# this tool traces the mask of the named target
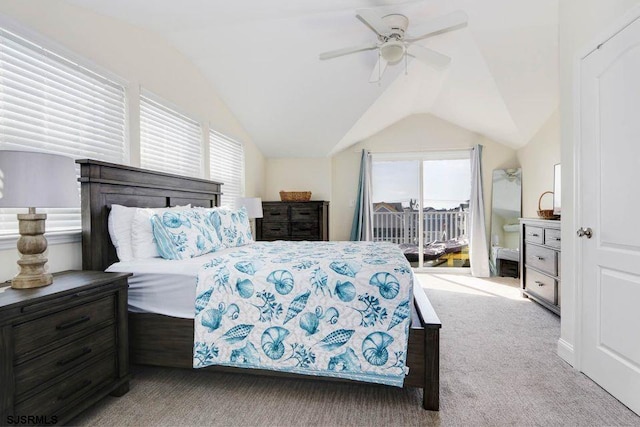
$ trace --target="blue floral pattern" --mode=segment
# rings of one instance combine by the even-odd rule
[[[229,248],[238,247],[252,243],[254,241],[247,212],[245,207],[235,210],[224,207],[208,209],[204,210],[208,216],[216,231],[216,234],[222,242],[224,246]]]
[[[158,251],[162,258],[174,260],[179,260],[191,258],[219,250],[223,246],[208,218],[200,213],[198,209],[186,209],[184,210],[173,210],[164,212],[161,217],[157,214],[151,217],[152,230]]]
[[[409,265],[397,246],[385,243],[357,242],[257,242],[232,252],[224,253],[205,259],[198,276],[195,306],[194,368],[212,365],[238,366],[314,375],[340,377],[362,381],[402,386],[407,370],[405,364],[413,290],[413,276]],[[229,214],[229,222],[239,222],[242,218]],[[178,225],[179,218],[171,217],[171,225]],[[220,235],[226,235],[222,224]]]

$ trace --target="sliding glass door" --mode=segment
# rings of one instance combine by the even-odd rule
[[[373,181],[373,216],[374,240],[398,244],[414,267],[420,268],[437,267],[469,267],[468,244],[469,228],[469,203],[471,182],[470,173],[470,158],[468,150],[458,151],[395,154],[374,154],[372,175]]]

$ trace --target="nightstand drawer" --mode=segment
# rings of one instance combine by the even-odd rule
[[[72,375],[37,394],[15,405],[15,414],[38,414],[55,415],[60,412],[63,408],[68,407],[76,401],[83,400],[113,380],[116,376],[116,357],[112,354],[82,369],[77,371]]]
[[[15,353],[22,355],[31,351],[85,329],[92,328],[103,322],[114,319],[115,311],[115,303],[114,296],[110,295],[97,300],[73,307],[33,320],[14,326],[15,348]]]
[[[526,271],[526,290],[547,301],[551,304],[555,304],[555,291],[556,283],[555,279],[549,277],[532,270],[528,269]]]
[[[34,359],[28,360],[14,367],[16,382],[16,392],[18,398],[26,392],[66,371],[113,350],[116,345],[116,335],[114,326],[109,326],[94,333],[62,346],[55,350],[44,354]]]
[[[526,245],[525,250],[525,265],[533,267],[551,275],[556,276],[557,272],[557,266],[556,251],[546,248],[533,245]]]
[[[525,241],[535,243],[542,244],[544,239],[543,234],[543,228],[526,225],[524,227]]]
[[[312,206],[296,205],[291,205],[291,221],[310,221],[317,222],[319,216],[318,207],[313,205]]]

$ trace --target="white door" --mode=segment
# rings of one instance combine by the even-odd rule
[[[593,229],[581,237],[582,305],[581,365],[583,372],[634,411],[640,414],[640,21],[638,20],[609,40],[583,60],[581,66],[581,79],[580,124],[582,227]]]

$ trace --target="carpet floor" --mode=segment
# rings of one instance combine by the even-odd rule
[[[121,398],[106,398],[70,423],[74,425],[100,426],[137,425],[143,426],[178,425],[271,426],[306,425],[482,426],[525,425],[549,426],[564,425],[640,426],[640,418],[581,373],[577,372],[557,356],[556,349],[560,326],[559,318],[540,306],[521,297],[516,282],[510,279],[481,280],[462,275],[444,274],[430,275],[419,273],[418,278],[444,324],[441,333],[441,411],[429,412],[421,408],[422,390],[355,384],[345,384],[306,380],[296,380],[162,368],[135,367],[130,392]]]

